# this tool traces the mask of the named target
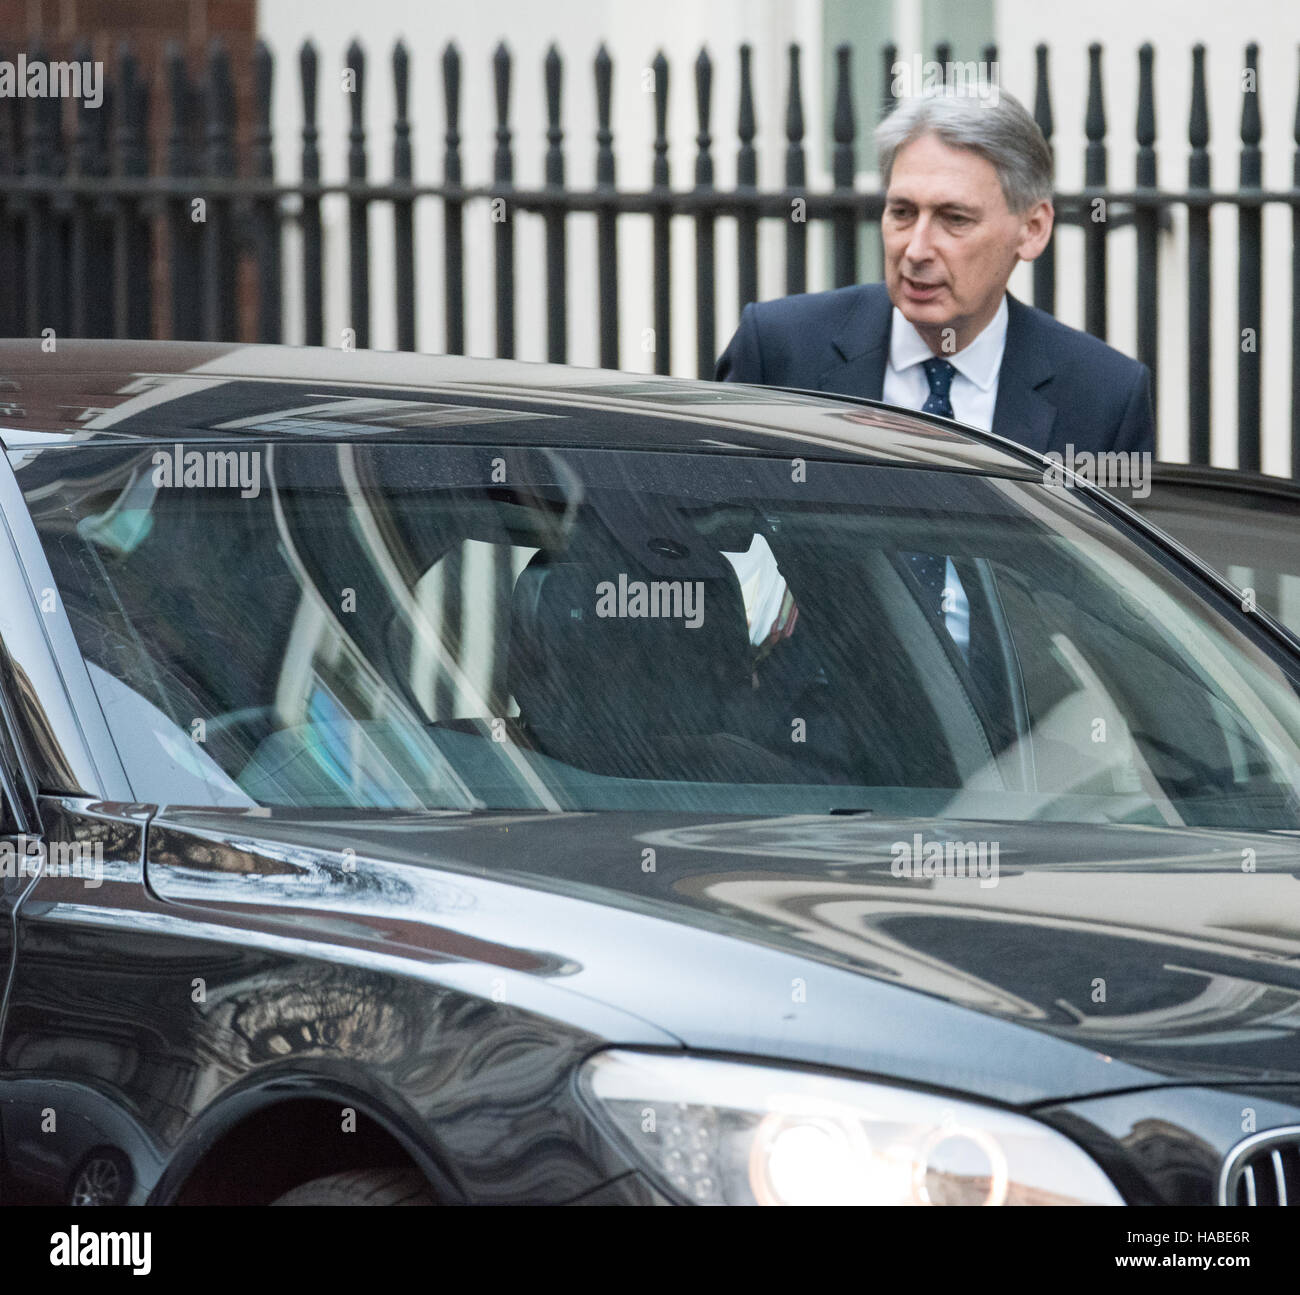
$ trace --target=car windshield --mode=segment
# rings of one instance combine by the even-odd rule
[[[749,815],[850,813],[1237,827],[1299,827],[1300,707],[1293,682],[1244,615],[1179,573],[1155,547],[1073,490],[976,473],[736,452],[276,443],[51,448],[12,455],[61,599],[137,798],[144,802],[428,811],[645,809]]]

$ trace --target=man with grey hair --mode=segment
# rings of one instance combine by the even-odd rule
[[[902,100],[875,132],[886,195],[882,224],[886,281],[745,305],[737,331],[716,366],[716,379],[853,394],[954,419],[1072,461],[1083,452],[1151,455],[1156,447],[1149,372],[1145,365],[1011,297],[1006,284],[1018,263],[1037,259],[1049,242],[1053,223],[1051,154],[1038,126],[1014,96],[964,93],[958,86]],[[968,597],[954,563],[944,554],[909,552],[902,555],[918,585],[918,597],[937,614],[963,657],[970,657]]]
[[[902,100],[875,132],[886,199],[882,222],[886,282],[748,304],[714,375],[720,380],[779,385],[864,396],[944,416],[1002,435],[1041,452],[1155,452],[1149,371],[1143,364],[1013,298],[1005,289],[1018,262],[1034,260],[1047,247],[1053,224],[1051,155],[1042,134],[1022,105],[1003,90],[995,97],[961,93],[958,87]]]

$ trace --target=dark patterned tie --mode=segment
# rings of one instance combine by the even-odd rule
[[[943,617],[942,597],[945,585],[946,557],[937,554],[912,551],[904,555],[925,594],[924,606]],[[929,387],[929,395],[922,407],[922,411],[950,418],[954,416],[949,394],[956,370],[950,362],[938,357],[931,357],[922,364]]]
[[[931,357],[922,364],[929,386],[929,396],[922,407],[922,411],[950,418],[955,417],[949,394],[956,371],[951,363],[939,357]]]
[[[937,554],[911,551],[903,554],[926,595],[924,604],[928,609],[942,617],[943,613],[943,597],[947,563],[945,557]]]

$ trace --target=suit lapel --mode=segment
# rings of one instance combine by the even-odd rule
[[[992,431],[1042,453],[1050,446],[1058,411],[1040,390],[1053,378],[1055,371],[1035,313],[1008,293],[1008,321],[1006,343],[1000,370]],[[884,283],[862,285],[850,309],[829,339],[835,359],[817,378],[815,389],[881,400],[890,342],[892,307]]]
[[[817,378],[816,389],[828,392],[853,395],[879,400],[882,396],[884,375],[888,356],[892,307],[885,286],[881,284],[862,285],[846,317],[832,333],[830,343],[836,358]]]
[[[1007,293],[1008,321],[1005,349],[999,375],[992,432],[1044,453],[1050,444],[1058,410],[1039,390],[1054,377],[1054,368],[1037,319],[1031,310]]]

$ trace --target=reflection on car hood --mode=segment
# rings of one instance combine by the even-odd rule
[[[237,906],[254,855],[282,875],[258,878],[258,909],[302,904],[306,876],[332,876],[341,852],[356,851],[358,874],[404,876],[403,904],[439,928],[533,952],[535,973],[577,972],[582,991],[654,1021],[690,1046],[744,1050],[722,1017],[760,1018],[742,999],[751,992],[782,995],[780,1038],[752,1038],[753,1048],[856,1069],[910,1068],[909,1078],[982,1089],[1016,1101],[1174,1080],[1300,1079],[1300,842],[1296,835],[1150,827],[877,819],[867,815],[734,819],[658,814],[502,814],[350,818],[269,812],[171,811],[157,819],[150,835],[150,879],[166,899]],[[724,937],[728,969],[690,965],[696,946],[669,936],[676,929]],[[353,890],[324,884],[313,907],[359,914],[365,906]],[[982,842],[985,876],[934,876],[936,857],[976,859]],[[805,991],[759,982],[799,966]],[[887,1045],[872,1033],[886,1017],[900,1034]],[[783,971],[754,960],[761,951],[787,955]],[[1043,1059],[1069,1053],[1068,1073],[1052,1074]],[[441,887],[439,902],[421,900],[425,879]]]

